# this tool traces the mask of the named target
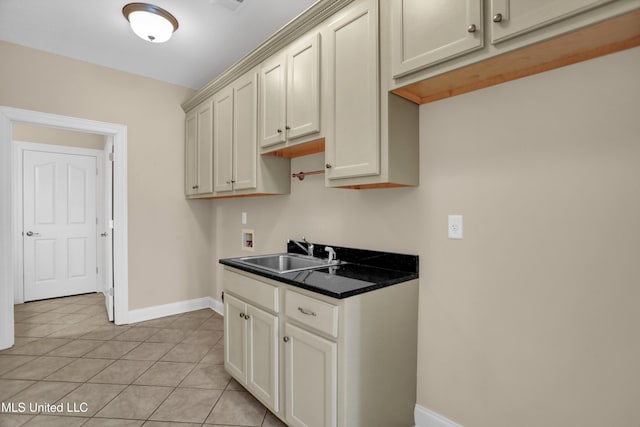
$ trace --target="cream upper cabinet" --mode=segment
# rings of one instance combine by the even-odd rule
[[[215,167],[214,168],[214,190],[217,192],[232,191],[233,187],[232,183],[233,139],[233,87],[228,87],[214,96],[214,121],[215,125],[213,134]]]
[[[326,142],[326,160],[327,176],[329,180],[370,175],[378,175],[380,170],[379,109],[378,36],[378,26],[377,9],[372,1],[361,2],[341,15],[329,25],[329,51],[330,89],[333,102],[331,135]]]
[[[257,110],[258,80],[257,73],[253,72],[240,79],[234,85],[233,89],[234,95],[234,106],[233,167],[233,175],[232,182],[235,190],[255,189],[257,185],[256,181],[257,141]]]
[[[214,96],[214,151],[215,167],[214,190],[216,194],[235,191],[257,189],[257,94],[258,78],[256,72],[250,72],[225,88]]]
[[[186,115],[185,124],[185,193],[187,196],[196,194],[198,186],[198,173],[197,164],[198,160],[197,153],[197,112],[195,110]]]
[[[315,33],[294,42],[283,52],[266,61],[261,68],[260,77],[261,84],[260,121],[260,145],[264,148],[268,148],[277,144],[290,143],[295,144],[299,138],[320,133],[320,33]]]
[[[483,47],[484,43],[484,35],[482,17],[482,0],[465,0],[461,1],[439,0],[397,0],[391,2],[392,75],[396,78]]]
[[[286,421],[293,427],[335,427],[337,423],[337,344],[308,331],[285,322],[284,331],[284,354],[285,376]]]
[[[212,153],[213,145],[213,126],[212,122],[213,118],[213,105],[211,101],[207,101],[201,105],[186,116],[185,127],[185,194],[188,196],[194,196],[204,194],[210,194],[213,190],[212,185],[213,157]]]
[[[213,98],[213,147],[215,163],[214,172],[213,198],[247,196],[252,195],[285,194],[290,191],[290,160],[284,158],[268,156],[261,156],[258,151],[258,70],[256,69],[247,73],[216,93]]]
[[[285,141],[286,101],[286,57],[283,53],[272,58],[262,66],[260,74],[261,76],[261,99],[260,112],[261,116],[260,129],[260,143],[262,147],[266,147],[283,142]]]
[[[492,23],[491,36],[492,43],[497,43],[553,23],[559,20],[575,15],[603,4],[610,3],[615,0],[538,0],[534,1],[526,0],[491,0],[491,19]]]

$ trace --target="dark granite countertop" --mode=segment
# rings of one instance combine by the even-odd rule
[[[221,264],[304,289],[339,299],[345,298],[404,282],[418,278],[418,256],[347,248],[330,245],[315,244],[314,255],[321,256],[326,246],[334,247],[338,259],[346,263],[331,267],[283,273],[277,273],[268,271],[239,262],[237,258],[219,259]],[[296,245],[290,243],[287,248],[289,253],[303,253]]]

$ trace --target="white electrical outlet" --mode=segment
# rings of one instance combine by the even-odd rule
[[[463,215],[448,215],[448,239],[463,239]]]

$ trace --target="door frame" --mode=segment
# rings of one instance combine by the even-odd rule
[[[22,123],[104,135],[112,138],[116,160],[114,164],[113,196],[114,218],[113,243],[114,253],[114,282],[115,324],[128,324],[128,274],[127,163],[127,125],[95,121],[4,106],[0,106],[0,349],[9,348],[14,344],[14,283],[19,273],[16,256],[18,246],[13,231],[18,220],[16,215],[12,191],[13,172],[14,168],[11,153],[13,123]]]
[[[104,177],[104,150],[78,147],[36,143],[23,141],[13,141],[12,145],[13,153],[13,181],[12,186],[15,217],[13,234],[16,248],[15,254],[18,274],[15,275],[14,290],[14,304],[24,303],[24,274],[19,274],[24,271],[24,242],[22,237],[24,213],[23,198],[23,152],[30,151],[95,157],[98,171],[96,178],[96,215],[98,219],[96,226],[97,234],[106,229],[104,208],[106,192]],[[104,291],[106,257],[111,255],[103,253],[102,240],[96,234],[96,252],[98,272],[96,280],[96,292]]]

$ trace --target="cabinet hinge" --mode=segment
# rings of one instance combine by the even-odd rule
[[[109,159],[109,161],[114,162],[115,160],[115,156],[114,152],[110,152],[108,155]]]
[[[99,272],[99,268],[97,267],[96,267],[96,274],[97,276]]]

